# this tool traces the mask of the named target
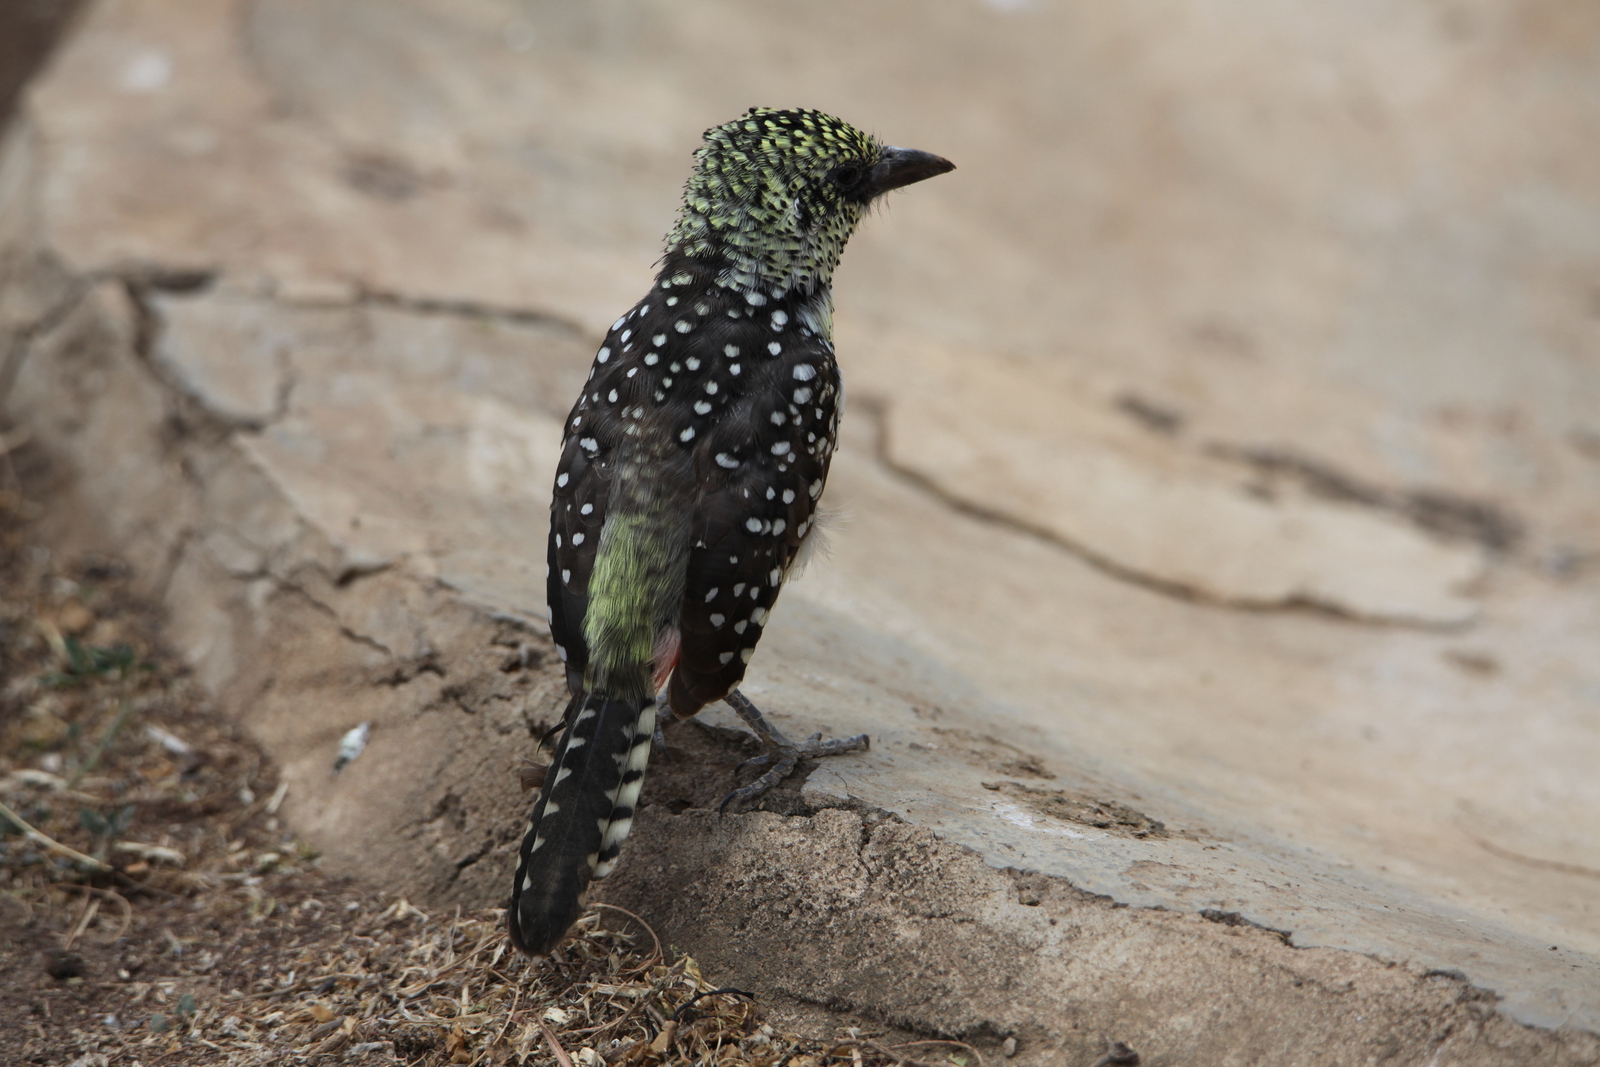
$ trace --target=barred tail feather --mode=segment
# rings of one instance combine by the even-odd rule
[[[608,875],[631,825],[655,728],[654,701],[616,700],[597,693],[581,693],[569,705],[555,763],[550,768],[522,842],[508,919],[511,942],[527,955],[543,956],[559,943],[581,911],[581,895],[591,879]]]

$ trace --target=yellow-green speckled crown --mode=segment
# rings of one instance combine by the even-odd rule
[[[760,292],[775,300],[791,293],[809,295],[829,285],[834,268],[871,198],[866,178],[883,156],[884,146],[871,136],[830,115],[811,110],[752,109],[738,119],[706,131],[704,144],[696,151],[696,168],[686,187],[681,215],[668,237],[668,253],[721,261],[717,283],[744,292]]]

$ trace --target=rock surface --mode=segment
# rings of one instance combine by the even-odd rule
[[[1492,1063],[1492,1048],[1590,1063],[1600,1022],[1600,659],[1600,316],[1596,312],[1600,104],[1582,88],[1600,71],[1600,19],[1579,2],[1133,8],[1035,4],[811,5],[806,17],[708,0],[533,9],[509,0],[258,0],[252,3],[102,0],[28,95],[0,156],[0,378],[7,418],[70,469],[76,517],[62,545],[109,547],[131,560],[173,614],[171,637],[207,684],[279,755],[291,786],[285,813],[345,871],[436,900],[500,900],[524,810],[514,772],[559,704],[541,621],[543,514],[560,422],[603,328],[644,289],[699,130],[755,102],[805,102],[955,159],[961,168],[868,221],[839,274],[838,332],[851,403],[827,502],[843,512],[829,555],[785,595],[747,688],[797,729],[872,732],[874,749],[812,772],[800,817],[715,820],[654,808],[612,891],[653,912],[708,959],[746,924],[767,956],[807,944],[778,988],[950,1032],[1027,1033],[1026,1048],[1083,1050],[1099,1026],[1174,1062],[1245,1048],[1295,1062],[1269,1021],[1334,1042],[1338,1001],[1272,994],[1199,1024],[1192,996],[1243,936],[1235,1000],[1297,966],[1342,972],[1391,1029],[1349,1056]],[[902,959],[846,916],[796,919],[785,902],[832,893],[812,855],[772,871],[780,895],[730,891],[754,878],[749,849],[819,834],[817,855],[925,850],[973,888],[887,889],[872,918],[931,946]],[[942,1015],[969,951],[1040,990]],[[1081,940],[1051,942],[1032,907],[972,903],[1012,891],[1003,867],[1035,870]],[[900,978],[831,984],[858,938]],[[983,921],[957,933],[918,924],[941,900]],[[335,775],[337,738],[369,721],[367,752]],[[1238,916],[1293,938],[1198,920],[1198,912]],[[863,810],[900,816],[857,847]]]

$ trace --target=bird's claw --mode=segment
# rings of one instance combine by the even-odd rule
[[[749,769],[770,768],[757,779],[729,793],[717,807],[720,814],[731,804],[755,799],[767,792],[790,774],[801,760],[822,758],[852,751],[870,749],[870,737],[865,734],[824,741],[820,731],[798,744],[791,743],[772,730],[775,735],[773,749],[742,762],[736,769],[737,774]]]
[[[803,757],[804,751],[819,743],[822,736],[820,732],[813,735],[801,746],[782,744],[776,745],[772,750],[747,759],[736,766],[734,774],[741,774],[748,770],[755,770],[781,760],[785,754],[793,754],[792,763]]]
[[[792,772],[801,755],[794,747],[785,747],[740,765],[741,769],[751,764],[763,765],[767,762],[773,762],[773,766],[756,780],[727,794],[718,806],[718,813],[722,814],[731,803],[742,802],[760,797]]]

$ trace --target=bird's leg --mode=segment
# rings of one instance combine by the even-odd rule
[[[653,738],[653,744],[656,754],[663,757],[667,755],[668,750],[663,730],[663,724],[668,721],[667,717],[670,710],[666,688],[661,688],[656,698],[656,723]]]
[[[824,741],[820,732],[796,744],[770,723],[756,706],[738,690],[734,688],[724,699],[768,748],[768,752],[741,763],[737,769],[758,768],[770,765],[769,769],[753,782],[729,793],[719,805],[719,813],[731,803],[748,801],[762,795],[791,773],[799,760],[820,758],[870,748],[870,738],[865,734]]]
[[[653,737],[653,748],[658,755],[665,756],[668,751],[662,726],[667,722],[670,708],[668,697],[667,683],[678,661],[681,649],[681,631],[675,626],[664,626],[659,631],[655,639],[652,658],[652,683],[656,706],[656,724]]]

